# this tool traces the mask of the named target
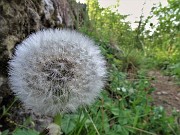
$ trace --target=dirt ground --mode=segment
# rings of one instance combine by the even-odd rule
[[[151,83],[152,85],[155,89],[156,90],[152,92],[152,96],[154,100],[154,103],[152,103],[156,106],[163,106],[169,115],[170,114],[171,114],[174,109],[179,112],[180,112],[180,86],[176,85],[174,79],[168,76],[162,75],[163,74],[159,72],[161,71],[151,71],[147,74],[149,74],[149,76],[155,78]]]

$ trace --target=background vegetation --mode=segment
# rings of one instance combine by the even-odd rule
[[[168,0],[168,7],[162,7],[161,5],[152,8],[151,14],[148,18],[144,18],[141,16],[138,27],[134,30],[131,27],[129,22],[126,22],[126,17],[116,12],[118,4],[111,7],[105,8],[100,7],[97,0],[87,0],[87,8],[88,14],[82,26],[78,26],[78,30],[95,40],[100,47],[103,54],[106,57],[109,74],[109,78],[107,84],[100,97],[93,105],[86,108],[81,108],[76,114],[67,114],[63,116],[61,124],[62,131],[66,135],[127,135],[176,135],[180,134],[179,127],[177,120],[179,113],[173,110],[171,115],[167,115],[163,107],[157,107],[152,105],[153,100],[150,95],[154,88],[151,86],[150,81],[155,78],[147,77],[147,71],[151,69],[158,69],[167,74],[173,76],[178,82],[180,79],[180,23],[179,24],[180,16],[180,0]],[[34,130],[27,128],[28,123],[25,123],[23,130],[21,126],[17,126],[16,130],[11,133],[14,135],[24,135],[25,132],[28,135],[34,135],[39,134]],[[159,22],[157,25],[150,22],[151,18],[156,16]],[[8,130],[1,133],[5,135],[9,133]],[[150,29],[146,29],[144,28],[150,25]]]

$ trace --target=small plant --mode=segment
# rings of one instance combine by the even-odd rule
[[[136,73],[140,68],[143,60],[142,57],[143,54],[139,51],[137,49],[133,49],[129,51],[124,54],[123,53],[122,60],[122,71],[127,72],[131,72]]]

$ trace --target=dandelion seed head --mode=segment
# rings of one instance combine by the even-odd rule
[[[24,104],[25,107],[41,114],[50,115],[54,115],[57,113],[61,113],[74,112],[79,106],[86,105],[90,105],[98,96],[102,89],[104,85],[106,76],[106,63],[103,56],[101,54],[99,49],[92,40],[85,36],[75,31],[66,30],[58,29],[49,29],[34,33],[27,38],[20,44],[16,48],[15,53],[13,57],[9,62],[9,80],[11,88]]]

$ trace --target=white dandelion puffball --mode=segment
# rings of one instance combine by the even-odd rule
[[[94,43],[94,42],[87,37],[75,31],[59,29],[49,29],[37,32],[31,35],[20,44],[16,48],[15,53],[13,57],[9,62],[9,78],[10,86],[13,91],[19,99],[23,102],[25,107],[35,112],[42,114],[53,116],[58,113],[62,113],[73,112],[80,106],[87,105],[91,104],[98,96],[102,89],[104,85],[106,76],[106,63],[104,58],[101,54],[99,48]]]

